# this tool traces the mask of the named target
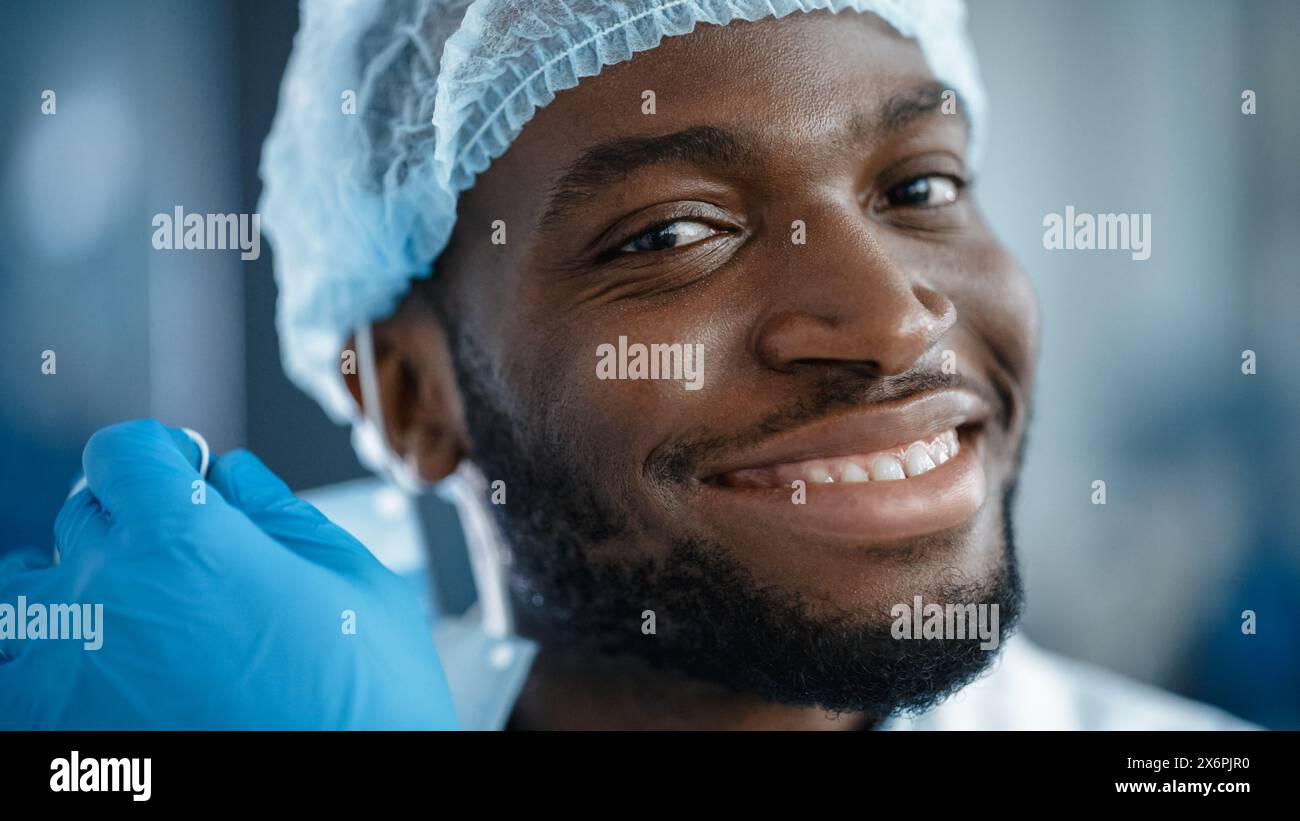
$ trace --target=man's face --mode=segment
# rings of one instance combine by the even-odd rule
[[[1037,330],[1037,311],[1025,275],[992,235],[965,190],[967,121],[950,108],[919,50],[871,15],[798,14],[778,20],[698,28],[559,94],[462,198],[456,235],[438,264],[438,300],[448,316],[475,462],[508,489],[507,504],[496,508],[515,552],[516,594],[527,629],[553,642],[638,654],[666,667],[780,700],[875,712],[925,702],[964,680],[989,659],[969,643],[891,640],[891,607],[914,602],[1019,603],[1005,517],[1026,416]],[[673,379],[601,379],[597,365],[620,340],[702,347],[699,390]],[[495,220],[506,223],[506,244],[492,243]],[[647,609],[655,612],[655,634],[641,631]]]

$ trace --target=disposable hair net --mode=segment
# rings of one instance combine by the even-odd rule
[[[564,0],[303,0],[301,24],[283,81],[278,110],[262,156],[262,225],[273,246],[279,295],[277,321],[286,373],[337,421],[364,422],[343,383],[339,355],[353,329],[390,314],[415,277],[429,276],[454,227],[457,196],[506,149],[537,110],[551,102],[556,93],[659,44],[664,37],[689,33],[700,23],[723,25],[816,10],[872,12],[919,45],[936,78],[959,93],[972,126],[970,155],[974,163],[983,131],[985,102],[966,28],[963,0]],[[358,446],[368,464],[379,457]]]

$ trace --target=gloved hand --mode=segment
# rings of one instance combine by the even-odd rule
[[[251,453],[237,450],[212,461],[204,504],[195,504],[198,450],[182,432],[145,419],[99,430],[89,441],[82,456],[88,486],[66,502],[54,525],[62,562],[53,565],[49,554],[26,551],[0,557],[0,603],[33,605],[102,604],[97,649],[87,649],[87,641],[0,638],[0,729],[455,728],[456,721],[448,687],[417,598],[356,540],[291,491]]]

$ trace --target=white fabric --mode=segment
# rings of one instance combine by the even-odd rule
[[[990,671],[929,712],[917,717],[894,719],[881,729],[898,730],[1237,730],[1257,728],[1221,711],[1121,677],[1105,670],[1043,651],[1021,635],[1008,640],[998,661]]]
[[[663,37],[690,33],[698,23],[726,24],[818,10],[873,12],[919,45],[936,77],[962,95],[973,130],[971,157],[974,164],[984,123],[984,96],[967,36],[963,0],[619,0],[303,0],[301,24],[282,85],[278,111],[262,155],[261,224],[273,246],[279,297],[277,321],[286,372],[339,422],[358,422],[357,410],[342,381],[339,357],[343,343],[353,327],[389,315],[414,278],[426,276],[451,235],[458,195],[509,146],[536,110],[582,79],[658,45]],[[344,114],[347,92],[355,93],[355,114]]]

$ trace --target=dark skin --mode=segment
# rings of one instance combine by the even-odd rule
[[[510,424],[523,451],[537,441],[561,442],[566,480],[591,490],[591,518],[614,526],[587,527],[552,498],[511,498],[502,524],[513,545],[546,541],[521,512],[530,505],[593,567],[662,569],[676,545],[691,539],[724,559],[754,587],[797,596],[809,619],[857,616],[879,627],[892,604],[922,593],[941,600],[946,580],[985,581],[1006,557],[1001,492],[1014,480],[1032,380],[1039,316],[1026,275],[990,232],[965,188],[967,122],[940,109],[937,83],[916,46],[870,15],[796,14],[787,18],[696,29],[559,94],[461,198],[455,235],[436,265],[436,281],[417,288],[394,317],[375,326],[387,432],[392,445],[434,482],[467,458],[514,490],[532,487],[519,464],[490,449],[467,409],[467,388]],[[825,534],[793,511],[777,527],[764,527],[711,490],[700,466],[729,442],[762,440],[777,418],[807,423],[857,407],[881,407],[956,380],[987,401],[992,413],[972,434],[989,492],[972,515],[924,535]],[[634,651],[614,654],[587,645],[551,613],[566,591],[525,580],[519,590],[546,590],[545,606],[521,601],[521,625],[543,646],[512,726],[856,729],[881,716],[829,713],[816,695],[791,704],[687,674]],[[704,389],[688,392],[672,381],[602,381],[595,378],[595,350],[621,336],[633,341],[702,343],[706,352]],[[674,620],[689,620],[698,610],[657,611],[664,643],[671,647]],[[939,377],[942,351],[954,352],[958,377]],[[474,351],[474,377],[455,364],[467,346]],[[506,245],[491,243],[493,220],[507,225]],[[640,637],[640,607],[627,614],[627,631]],[[640,112],[646,89],[656,93],[656,113]],[[791,242],[795,219],[806,224],[806,244]]]

